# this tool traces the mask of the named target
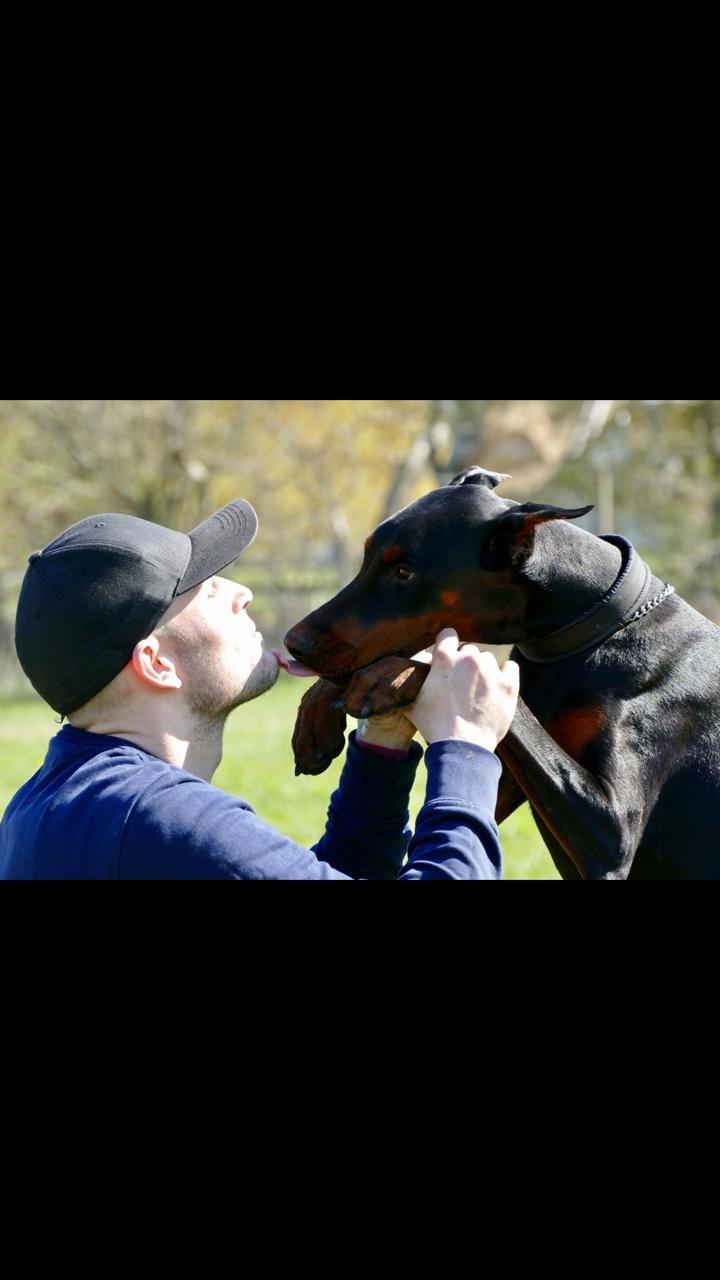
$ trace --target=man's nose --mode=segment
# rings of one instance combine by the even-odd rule
[[[233,611],[238,614],[243,610],[247,609],[252,604],[254,597],[253,593],[249,588],[238,585],[233,603]]]

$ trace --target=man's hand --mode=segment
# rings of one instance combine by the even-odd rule
[[[407,751],[417,732],[415,725],[410,722],[401,709],[382,715],[359,721],[357,733],[357,737],[369,745],[379,746],[389,750],[402,751]]]
[[[438,636],[431,671],[415,703],[404,709],[404,716],[412,722],[429,744],[446,740],[458,740],[474,743],[494,752],[509,730],[515,715],[519,693],[520,673],[518,665],[510,660],[500,669],[494,656],[472,644],[460,646],[458,634],[454,629],[446,629]]]

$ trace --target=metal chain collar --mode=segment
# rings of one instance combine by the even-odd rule
[[[675,593],[675,587],[666,581],[663,591],[640,608],[624,625],[628,625],[640,619],[660,605],[670,596]]]

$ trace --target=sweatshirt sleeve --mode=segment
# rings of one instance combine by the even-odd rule
[[[299,845],[261,819],[247,803],[187,773],[158,764],[148,773],[147,784],[124,819],[118,870],[119,879],[183,880],[335,880],[500,878],[500,854],[493,814],[501,768],[495,755],[460,742],[437,744],[427,751],[428,782],[426,803],[420,814],[414,837],[409,829],[409,796],[423,749],[413,742],[407,760],[390,760],[357,747],[351,733],[340,783],[331,800],[325,834],[312,851]],[[403,864],[409,846],[409,862]]]
[[[448,741],[434,744],[428,748],[425,758],[428,776],[425,804],[418,817],[414,836],[410,844],[408,861],[399,878],[409,880],[452,879],[499,880],[502,874],[502,858],[495,813],[502,766],[497,756],[481,747],[462,742]]]
[[[339,786],[332,797],[325,834],[312,850],[302,847],[263,820],[249,804],[185,772],[158,764],[147,774],[147,784],[127,816],[122,837],[118,873],[120,879],[247,880],[308,880],[397,879],[412,834],[408,828],[409,797],[423,750],[414,743],[406,760],[388,760],[357,747],[352,733]]]
[[[346,758],[338,788],[331,798],[325,834],[314,850],[319,858],[353,879],[397,879],[407,853],[412,833],[409,827],[409,799],[423,751],[418,743],[412,742],[406,759],[389,759],[357,746],[354,730],[349,736]]]

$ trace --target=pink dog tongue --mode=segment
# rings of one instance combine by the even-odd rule
[[[297,677],[308,677],[317,678],[317,673],[300,663],[287,657],[279,651],[274,649],[272,652],[279,664],[289,675]]]

